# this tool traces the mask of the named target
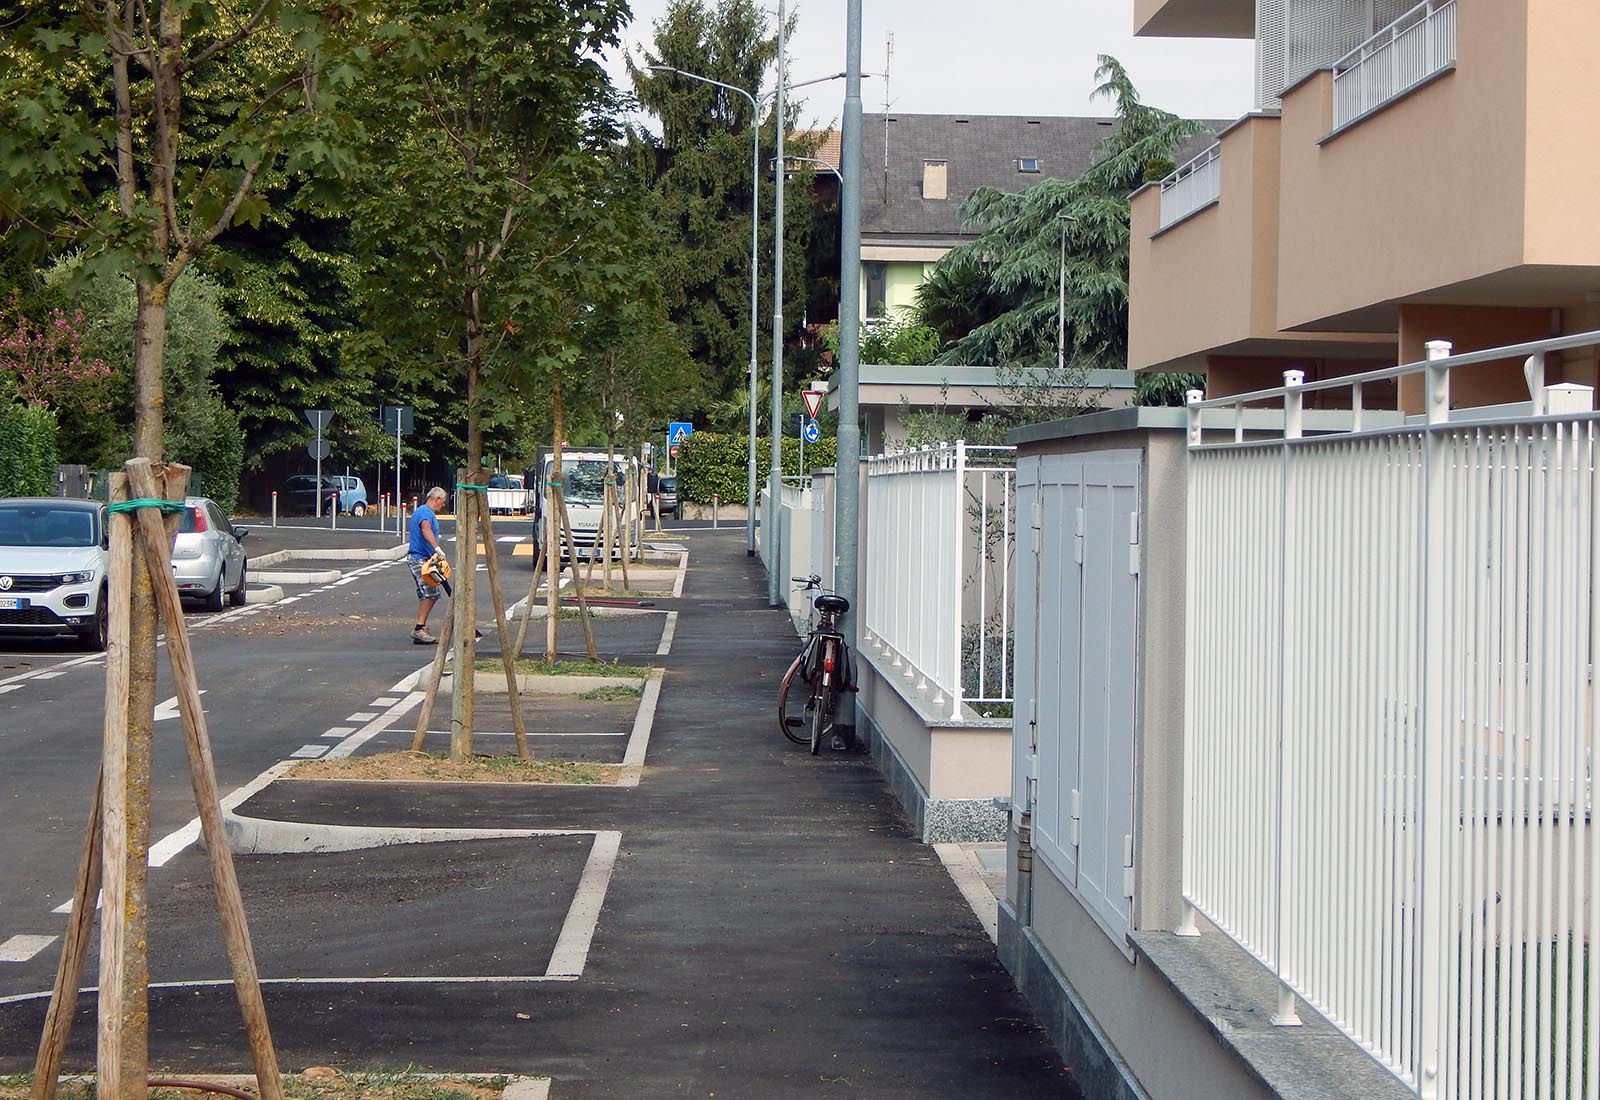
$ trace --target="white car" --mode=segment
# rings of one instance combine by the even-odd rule
[[[82,647],[96,652],[106,647],[105,595],[108,539],[104,505],[94,501],[53,498],[0,498],[0,632],[51,635],[74,634]]]

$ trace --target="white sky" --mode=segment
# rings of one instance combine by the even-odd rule
[[[1097,53],[1111,53],[1127,67],[1145,102],[1191,117],[1234,119],[1251,109],[1254,49],[1249,41],[1135,38],[1130,0],[863,0],[863,69],[871,73],[884,70],[886,34],[895,35],[890,84],[891,109],[909,113],[1109,115],[1105,101],[1090,99]],[[845,0],[789,0],[787,10],[799,14],[797,33],[788,43],[791,78],[799,82],[845,68]],[[799,90],[808,103],[800,125],[835,123],[842,111],[843,81]],[[648,43],[668,0],[632,0],[635,20],[624,32],[624,42],[638,57],[641,43]],[[883,110],[884,82],[873,76],[862,83],[865,111]],[[619,86],[628,87],[619,56],[607,64]],[[766,2],[775,17],[776,0]]]

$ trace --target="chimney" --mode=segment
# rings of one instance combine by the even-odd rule
[[[924,165],[922,195],[924,199],[943,200],[947,199],[947,172],[948,162],[944,160],[925,160]]]

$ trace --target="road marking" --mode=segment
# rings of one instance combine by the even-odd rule
[[[313,759],[321,757],[326,752],[328,747],[314,744],[307,744],[291,753],[291,759]]]
[[[15,935],[0,944],[0,963],[19,963],[28,961],[56,941],[59,937],[55,935]]]
[[[353,723],[361,723],[368,722],[378,716],[375,712],[364,711],[349,715],[346,720]]]
[[[525,735],[530,738],[618,738],[630,736],[627,731],[585,731],[581,732],[561,731],[541,732],[530,730]],[[515,731],[481,730],[474,730],[474,737],[515,737]],[[427,736],[449,736],[451,731],[447,729],[430,729],[425,731]]]
[[[685,550],[680,556],[678,569],[671,595],[675,598],[681,598],[686,575],[689,555]]]
[[[8,693],[19,689],[24,685],[18,684],[6,684],[4,685],[0,685],[0,694]]]
[[[385,696],[373,700],[371,705],[378,707],[386,707],[391,706],[400,701],[394,697]]]
[[[161,721],[174,719],[180,717],[179,700],[176,695],[156,705],[153,714],[153,721]],[[207,689],[199,689],[199,694],[204,695]]]
[[[322,734],[323,737],[340,738],[347,736],[354,731],[355,727],[349,726],[336,726],[330,728]]]
[[[299,601],[302,598],[299,596],[293,596],[287,597],[277,602],[281,604],[288,604]]]
[[[661,640],[655,655],[662,656],[669,655],[674,636],[679,613],[675,610],[667,612]]]
[[[359,730],[351,734],[330,749],[326,758],[331,759],[347,757],[368,740],[387,729],[393,722],[418,705],[425,697],[426,692],[412,691],[391,708],[374,718]]]
[[[662,684],[663,670],[655,668],[647,679],[640,705],[629,739],[617,785],[624,787],[637,787],[640,782]]]
[[[620,848],[621,833],[616,831],[597,832],[577,889],[546,971],[546,977],[564,977],[576,979],[582,975]]]
[[[53,670],[44,671],[37,673],[33,678],[40,680],[50,680],[65,675],[67,669],[51,669]]]
[[[200,822],[197,816],[183,826],[164,837],[150,848],[148,862],[149,867],[162,867],[189,846],[197,841],[200,835]],[[236,789],[220,801],[221,808],[225,811],[231,811],[287,772],[292,765],[292,761],[282,761],[267,769],[248,783]]]

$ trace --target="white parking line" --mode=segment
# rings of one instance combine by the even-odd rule
[[[655,655],[662,656],[669,655],[674,636],[679,613],[675,610],[667,612],[661,640]]]
[[[374,718],[364,726],[331,748],[326,758],[331,759],[348,757],[364,743],[385,730],[404,714],[418,705],[425,696],[426,692],[412,691],[392,707]]]
[[[149,867],[162,867],[198,839],[200,834],[200,823],[197,816],[183,826],[164,837],[150,848],[148,862]],[[292,766],[291,762],[283,761],[267,769],[248,783],[238,788],[222,799],[220,805],[224,811],[232,810],[284,774]]]
[[[334,738],[342,738],[354,732],[355,727],[349,726],[336,726],[330,728],[322,734],[323,737]]]
[[[48,680],[60,677],[66,673],[67,669],[53,669],[46,671],[41,671],[34,676],[34,679],[41,680]]]
[[[329,747],[313,744],[307,744],[290,754],[292,759],[314,759],[323,756]]]
[[[364,711],[349,715],[345,721],[359,724],[370,721],[378,715],[374,712]]]
[[[569,910],[546,971],[546,976],[576,978],[582,975],[620,848],[621,833],[616,831],[597,832],[572,905]]]
[[[0,944],[0,963],[16,963],[27,962],[57,940],[57,935],[15,935]]]
[[[626,750],[617,786],[637,787],[640,782],[662,684],[663,670],[658,668],[653,671],[647,680]]]

